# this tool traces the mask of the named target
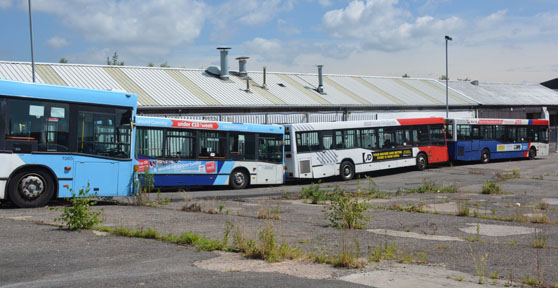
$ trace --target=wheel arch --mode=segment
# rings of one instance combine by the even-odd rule
[[[14,175],[22,171],[36,171],[36,169],[40,169],[43,170],[50,175],[55,183],[54,188],[53,198],[58,198],[59,188],[59,182],[57,177],[53,170],[49,167],[41,164],[25,164],[15,169],[12,172],[9,176],[5,185],[5,191],[8,192],[8,189],[9,185],[13,179]],[[9,193],[6,193],[6,199],[10,200],[9,199]]]

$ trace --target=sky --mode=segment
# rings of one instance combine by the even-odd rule
[[[312,0],[210,0],[206,1],[186,0],[31,0],[35,61],[52,63],[64,58],[71,64],[106,64],[107,58],[116,52],[125,65],[135,66],[158,65],[166,63],[172,67],[201,68],[219,64],[219,46],[230,46],[229,65],[231,70],[237,70],[236,56],[249,56],[247,67],[249,71],[259,71],[266,65],[267,71],[317,73],[316,64],[324,65],[324,74],[383,76],[401,76],[405,74],[420,78],[437,78],[445,74],[446,60],[444,35],[450,35],[453,40],[448,42],[449,78],[508,83],[538,83],[558,77],[558,0]],[[28,0],[0,0],[0,61],[31,61]]]

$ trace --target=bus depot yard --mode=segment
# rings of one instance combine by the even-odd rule
[[[199,190],[169,193],[151,193],[140,200],[136,197],[116,198],[109,202],[103,201],[92,207],[102,222],[90,231],[68,232],[60,220],[63,210],[72,204],[65,202],[50,203],[50,207],[30,209],[15,209],[8,203],[1,203],[0,223],[15,233],[2,233],[1,260],[0,286],[65,286],[84,285],[84,279],[96,279],[101,283],[135,286],[142,285],[184,286],[186,282],[172,282],[175,278],[196,283],[196,276],[211,271],[216,286],[245,285],[251,278],[257,286],[311,286],[432,287],[521,286],[558,287],[558,188],[558,154],[552,153],[548,157],[531,160],[501,161],[487,164],[449,165],[418,171],[411,169],[381,171],[346,182],[328,179],[318,184],[296,184],[235,190]],[[187,250],[191,261],[177,262],[175,255],[184,255]],[[160,264],[160,257],[173,259]],[[41,237],[40,241],[21,240]],[[150,258],[137,260],[143,254]],[[75,243],[61,247],[59,243],[70,243]]]

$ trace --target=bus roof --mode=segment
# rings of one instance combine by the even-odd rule
[[[199,120],[181,119],[163,118],[139,116],[135,118],[137,126],[148,127],[165,127],[184,128],[204,130],[208,130],[250,132],[277,134],[283,134],[284,127],[280,125],[264,124],[235,123],[233,122],[207,121]]]
[[[98,90],[52,85],[33,83],[0,80],[0,95],[5,96],[14,96],[18,97],[40,99],[71,102],[90,103],[105,105],[109,105],[129,107],[137,107],[137,98],[135,94],[131,93],[111,91]]]
[[[306,123],[290,124],[285,124],[286,127],[290,127],[295,131],[305,131],[322,130],[341,129],[362,128],[373,127],[396,126],[414,125],[437,124],[444,124],[444,118],[433,117],[431,118],[420,118],[398,119],[365,120],[363,121],[351,121],[329,122]]]
[[[488,125],[544,125],[548,126],[550,121],[543,119],[498,119],[480,118],[482,119],[476,118],[458,118],[454,119],[447,119],[452,121],[456,124],[465,124]]]

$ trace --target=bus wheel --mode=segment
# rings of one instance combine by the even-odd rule
[[[340,175],[342,179],[342,180],[346,181],[351,180],[354,178],[355,172],[354,166],[351,162],[347,161],[343,161],[341,164],[340,169]]]
[[[484,165],[485,164],[490,162],[490,153],[488,149],[483,149],[481,153],[481,161]]]
[[[531,147],[528,154],[528,158],[531,160],[535,159],[536,155],[537,157],[537,152],[535,147]]]
[[[31,171],[25,170],[15,174],[8,184],[8,196],[13,204],[21,208],[30,208],[43,206],[47,204],[51,199],[54,194],[55,188],[55,182],[49,174],[41,170]]]
[[[247,187],[249,182],[249,176],[244,170],[238,169],[232,172],[230,176],[230,186],[234,189],[243,189]]]
[[[425,170],[427,166],[427,162],[428,163],[425,155],[421,153],[421,154],[418,155],[416,161],[416,166],[419,171]]]

